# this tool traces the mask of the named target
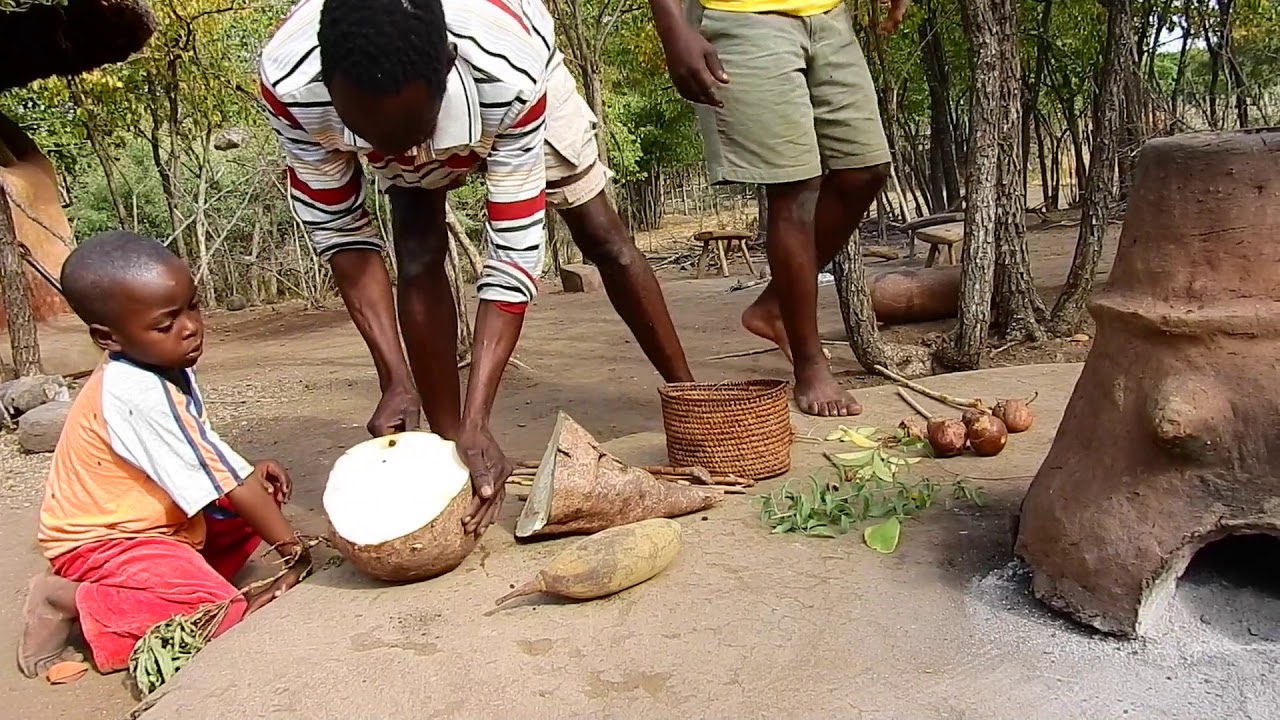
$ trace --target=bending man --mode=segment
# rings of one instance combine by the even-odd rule
[[[511,466],[487,427],[497,388],[520,332],[527,304],[534,298],[545,242],[545,208],[559,209],[583,255],[599,267],[611,301],[665,381],[688,381],[691,375],[656,278],[603,193],[609,172],[598,160],[593,118],[555,46],[553,21],[540,0],[302,0],[263,49],[262,93],[285,154],[293,202],[320,255],[328,261],[347,309],[373,356],[383,394],[368,427],[375,436],[418,426],[419,399],[432,432],[453,440],[471,471],[478,498],[466,522],[468,531],[481,532],[495,519]],[[455,355],[457,317],[444,266],[447,251],[445,195],[475,168],[483,169],[488,190],[485,232],[489,255],[478,283],[479,306],[467,394],[463,404]],[[394,302],[378,234],[365,208],[361,155],[391,200],[393,244],[398,266],[398,303]],[[396,304],[409,361],[406,365],[397,330]]]

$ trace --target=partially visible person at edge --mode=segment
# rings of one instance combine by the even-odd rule
[[[218,602],[231,601],[215,637],[298,582],[311,560],[279,507],[291,494],[290,478],[275,461],[247,462],[212,430],[193,368],[203,353],[204,326],[194,282],[186,264],[159,243],[128,232],[108,232],[87,239],[66,258],[60,283],[71,307],[88,326],[92,339],[109,354],[86,382],[73,403],[52,460],[41,508],[37,542],[52,569],[30,581],[18,651],[18,666],[27,677],[42,675],[59,660],[80,660],[67,645],[77,623],[101,673],[125,669],[136,642],[154,625]],[[294,562],[274,584],[251,598],[243,598],[231,582],[263,541]]]
[[[847,416],[860,414],[861,404],[833,378],[817,332],[817,275],[846,244],[886,180],[890,157],[878,110],[872,78],[854,32],[849,11],[843,0],[689,0],[683,9],[679,0],[649,0],[673,82],[681,95],[696,106],[711,181],[764,184],[768,205],[767,254],[773,277],[758,299],[743,312],[742,321],[747,330],[777,344],[794,365],[796,405],[808,415]],[[908,7],[909,0],[893,0],[881,32],[896,31]],[[803,200],[816,194],[816,206]]]
[[[496,517],[511,466],[488,427],[499,380],[521,330],[527,304],[533,300],[545,242],[545,207],[559,210],[581,252],[600,269],[610,299],[661,376],[670,383],[693,379],[655,276],[604,194],[609,171],[598,159],[594,118],[555,46],[553,20],[540,0],[301,0],[265,46],[261,63],[261,90],[285,154],[293,202],[319,254],[329,262],[346,307],[373,356],[383,394],[368,427],[375,436],[418,426],[420,396],[430,430],[457,443],[478,495],[465,523],[469,532],[482,532]],[[488,187],[486,234],[489,255],[478,283],[479,304],[465,404],[461,402],[455,354],[456,314],[444,267],[447,250],[445,194],[480,166]],[[364,207],[361,155],[390,197],[394,253],[398,262],[398,313],[409,360],[401,352],[390,280],[382,260],[379,236]]]

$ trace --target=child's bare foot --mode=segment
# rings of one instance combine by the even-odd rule
[[[822,417],[845,417],[859,415],[862,411],[862,407],[852,394],[838,383],[825,363],[819,361],[806,368],[801,366],[796,367],[796,384],[794,392],[797,406],[805,414]]]
[[[77,654],[68,647],[68,640],[78,614],[76,610],[75,595],[79,584],[49,573],[32,578],[24,609],[24,627],[19,643],[17,659],[20,671],[28,678],[40,677],[53,665],[64,660],[75,659]]]
[[[789,363],[793,361],[790,345],[777,303],[767,291],[744,311],[741,317],[742,326],[750,332],[777,345]]]

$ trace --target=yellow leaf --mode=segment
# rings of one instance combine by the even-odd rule
[[[846,437],[847,441],[862,448],[875,448],[879,446],[879,443],[868,438],[867,437],[856,432],[849,432]]]
[[[846,429],[849,429],[842,425],[835,430],[828,434],[825,439],[827,441],[836,441],[843,440]]]

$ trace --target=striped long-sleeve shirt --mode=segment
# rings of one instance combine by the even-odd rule
[[[261,91],[285,155],[292,201],[321,258],[349,248],[381,249],[382,243],[364,205],[362,155],[383,189],[389,186],[445,188],[484,163],[488,195],[485,232],[489,255],[477,286],[480,299],[504,303],[527,303],[533,299],[543,258],[546,181],[544,157],[547,76],[563,59],[554,46],[554,23],[540,0],[443,0],[449,40],[457,47],[457,60],[449,76],[435,135],[428,143],[396,158],[383,157],[341,123],[321,78],[317,36],[322,0],[301,0],[262,50]]]

